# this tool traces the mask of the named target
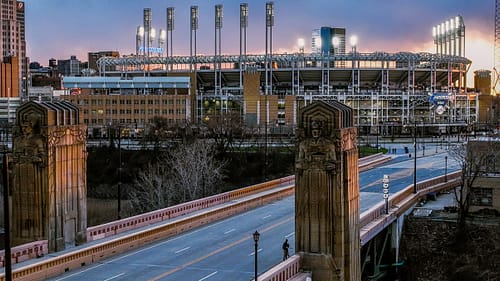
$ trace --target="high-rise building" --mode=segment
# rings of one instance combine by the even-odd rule
[[[312,33],[312,42],[311,40],[312,53],[332,54],[345,54],[346,42],[346,32],[345,28],[322,27],[319,29],[314,29]],[[337,38],[335,41],[332,39]]]
[[[474,71],[474,87],[480,94],[485,95],[490,95],[491,93],[491,71],[482,69]]]
[[[25,17],[24,2],[12,0],[3,0],[0,6],[0,19],[1,23],[0,28],[1,32],[0,33],[0,58],[9,57],[13,56],[18,57],[19,68],[19,81],[18,81],[20,92],[20,96],[27,88],[27,66],[25,32]]]
[[[81,62],[76,58],[77,57],[73,55],[67,60],[58,60],[57,67],[59,75],[60,74],[66,76],[81,76],[80,69],[81,71]]]

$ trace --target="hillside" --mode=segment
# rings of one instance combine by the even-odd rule
[[[417,281],[487,281],[500,281],[500,216],[481,216],[477,215],[472,217],[465,232],[458,234],[457,225],[453,219],[435,218],[431,217],[421,218],[412,216],[405,220],[401,249],[401,257],[406,261],[401,276],[401,280]]]

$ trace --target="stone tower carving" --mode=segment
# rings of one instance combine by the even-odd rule
[[[12,239],[14,246],[38,240],[48,240],[49,251],[59,251],[70,245],[80,244],[86,241],[86,127],[80,124],[78,108],[68,102],[28,102],[17,109],[16,127],[14,134],[12,162]]]
[[[359,208],[358,156],[356,142],[356,129],[353,125],[352,109],[337,101],[317,101],[299,110],[298,131],[299,145],[296,156],[296,190],[295,205],[296,217],[295,221],[296,251],[301,256],[302,268],[313,273],[313,280],[361,280],[360,269]]]

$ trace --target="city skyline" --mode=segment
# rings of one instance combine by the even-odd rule
[[[214,51],[214,5],[223,4],[223,17],[221,54],[239,54],[239,3],[248,3],[249,17],[247,32],[247,54],[265,53],[265,0],[247,1],[177,1],[92,0],[80,1],[58,0],[44,1],[26,0],[26,27],[27,55],[32,62],[36,61],[47,66],[49,58],[66,59],[75,54],[80,61],[87,61],[87,52],[106,51],[119,51],[121,55],[135,54],[135,37],[137,26],[142,25],[144,8],[152,8],[152,26],[158,30],[166,28],[166,7],[174,7],[175,11],[173,38],[173,55],[189,55],[189,8],[194,5],[199,6],[199,28],[197,32],[197,54],[212,55]],[[298,51],[298,38],[305,39],[305,52],[310,52],[312,30],[324,26],[346,28],[346,36],[356,35],[358,39],[358,52],[435,52],[432,34],[432,27],[456,15],[461,15],[465,21],[466,43],[466,57],[473,61],[469,74],[478,69],[493,70],[494,60],[494,0],[471,1],[435,0],[412,1],[408,0],[388,0],[376,2],[365,0],[350,1],[342,0],[335,1],[321,0],[310,1],[296,0],[274,0],[275,12],[275,23],[273,29],[273,53],[292,53]]]

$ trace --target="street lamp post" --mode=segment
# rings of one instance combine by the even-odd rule
[[[260,233],[256,230],[253,234],[254,245],[255,249],[254,256],[255,254],[254,269],[254,280],[257,281],[258,275],[258,256],[257,258],[258,250],[258,242],[260,237]]]
[[[117,207],[118,216],[118,220],[122,219],[121,218],[121,183],[122,177],[121,179],[122,173],[122,164],[121,145],[121,126],[119,126],[118,129],[118,140],[119,160],[119,164],[118,169],[119,177],[117,194],[118,198]]]

